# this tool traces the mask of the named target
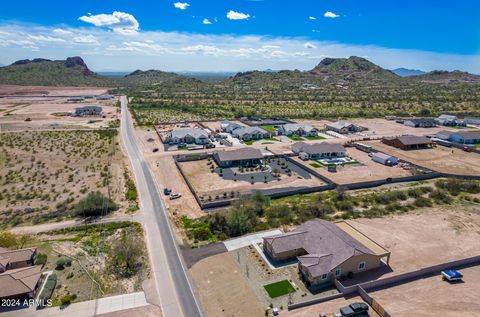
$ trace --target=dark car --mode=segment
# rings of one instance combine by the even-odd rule
[[[170,195],[172,191],[172,189],[168,188],[164,188],[163,193],[166,195]]]
[[[215,144],[209,143],[205,145],[205,148],[214,148],[217,146]]]
[[[151,151],[153,152],[157,152],[160,150],[157,148],[155,148]]]
[[[353,303],[348,306],[341,308],[340,311],[342,317],[348,317],[365,315],[368,311],[369,307],[364,303]]]

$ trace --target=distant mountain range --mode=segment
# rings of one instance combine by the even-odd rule
[[[65,60],[51,60],[38,58],[31,60],[20,60],[8,66],[0,67],[0,84],[70,86],[92,86],[113,87],[146,86],[163,84],[174,85],[183,84],[194,85],[203,85],[209,82],[221,82],[225,85],[231,85],[257,88],[308,87],[308,89],[325,86],[333,86],[339,88],[344,88],[358,86],[368,86],[401,85],[408,83],[422,82],[436,84],[442,84],[458,82],[480,82],[480,76],[458,71],[435,71],[427,73],[421,71],[401,68],[391,71],[383,68],[361,57],[352,56],[348,58],[324,58],[319,64],[309,71],[290,70],[270,71],[254,71],[234,73],[185,72],[180,74],[155,70],[137,70],[131,73],[119,72],[104,72],[96,73],[90,70],[81,57],[70,57]]]
[[[402,77],[416,76],[425,74],[427,72],[420,70],[416,69],[398,68],[391,71]]]

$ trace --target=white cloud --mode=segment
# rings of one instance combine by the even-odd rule
[[[79,44],[95,45],[99,44],[99,43],[96,37],[90,34],[91,35],[83,35],[77,36],[73,38],[73,42]]]
[[[52,32],[57,34],[60,35],[69,35],[73,34],[73,32],[66,30],[58,28],[56,30],[55,28]]]
[[[337,18],[341,16],[339,15],[338,15],[330,11],[326,11],[324,14],[324,17],[329,18]]]
[[[213,23],[209,20],[210,19],[204,18],[202,22],[203,24],[208,25]]]
[[[43,35],[39,34],[41,35],[28,35],[28,38],[34,41],[39,42],[58,42],[65,42],[65,40],[64,39],[48,36]]]
[[[400,67],[423,69],[423,70],[444,69],[448,70],[459,69],[480,74],[480,55],[464,55],[402,49],[394,49],[370,45],[354,45],[315,40],[302,37],[280,37],[251,35],[245,36],[153,31],[140,31],[133,37],[127,37],[122,34],[111,32],[111,28],[83,27],[65,29],[73,33],[72,37],[62,36],[67,42],[42,42],[31,39],[29,35],[34,37],[59,35],[53,27],[14,24],[0,24],[0,61],[5,65],[20,59],[42,57],[52,59],[63,59],[67,56],[82,56],[91,69],[98,71],[107,69],[127,71],[137,69],[159,69],[169,71],[243,71],[255,69],[293,69],[310,70],[324,57],[368,56],[371,61],[389,69]]]
[[[248,19],[250,18],[250,14],[247,14],[238,12],[231,10],[227,13],[226,17],[231,20],[241,20]]]
[[[136,34],[139,29],[139,24],[135,17],[128,13],[115,11],[111,14],[103,14],[82,16],[78,19],[80,20],[94,25],[100,27],[105,27],[112,30],[117,33],[127,35]]]
[[[174,2],[174,7],[181,10],[185,10],[191,5],[188,3],[176,2],[175,4]]]
[[[312,20],[316,20],[316,17],[312,16],[309,16],[309,19]]]

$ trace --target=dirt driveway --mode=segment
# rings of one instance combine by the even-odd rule
[[[231,254],[227,253],[223,253],[205,259],[195,264],[190,270],[191,275],[205,312],[207,317],[249,317],[264,316],[264,311],[248,284]]]

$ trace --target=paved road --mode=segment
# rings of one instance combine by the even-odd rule
[[[121,124],[121,139],[131,163],[139,194],[140,202],[143,213],[143,222],[146,227],[147,243],[151,259],[152,271],[158,293],[163,317],[201,317],[202,313],[195,296],[189,276],[177,245],[160,192],[149,167],[138,147],[131,118],[127,108],[128,103],[126,97],[120,97],[122,111]]]

